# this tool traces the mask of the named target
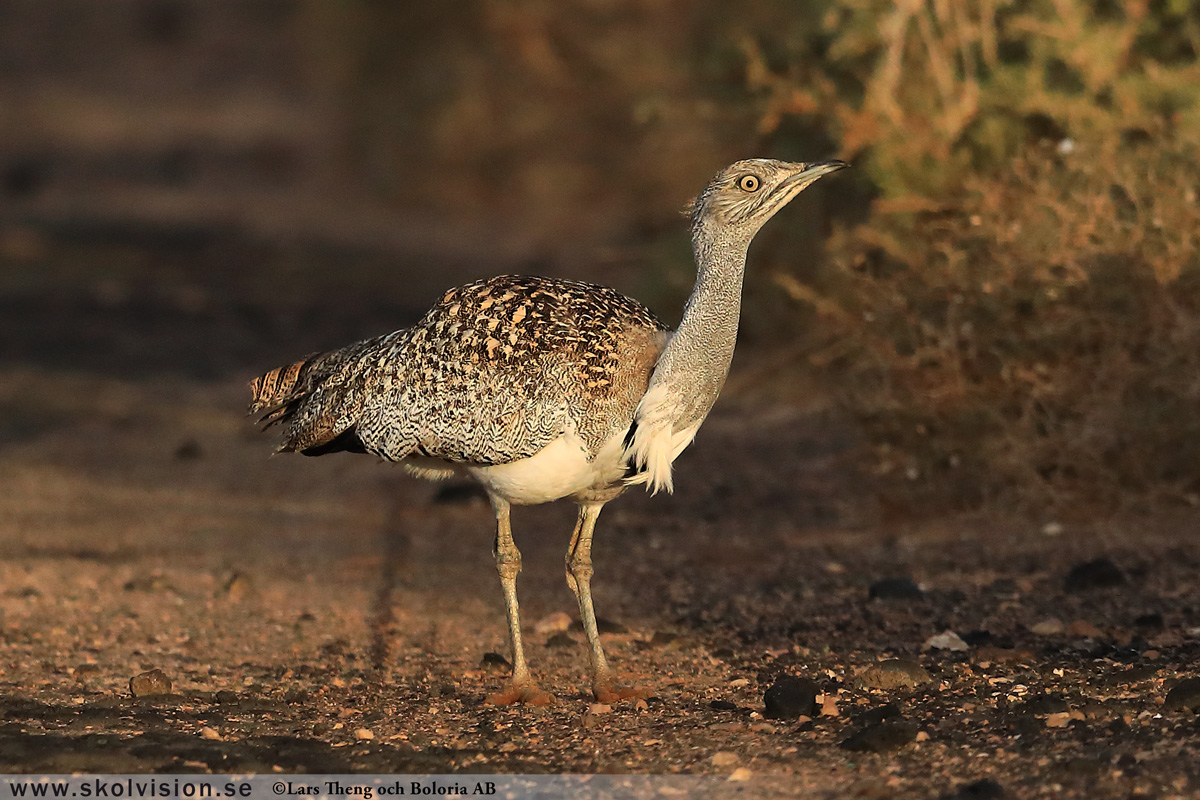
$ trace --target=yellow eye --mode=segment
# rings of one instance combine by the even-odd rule
[[[758,177],[753,175],[744,175],[738,182],[738,187],[747,192],[754,192],[760,187],[761,183]]]

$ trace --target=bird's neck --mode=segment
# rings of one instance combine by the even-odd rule
[[[732,361],[738,330],[743,279],[749,240],[733,236],[724,228],[700,223],[693,229],[693,249],[698,269],[696,284],[686,304],[682,319],[659,360],[651,385],[664,385],[678,404],[678,416],[672,427],[678,431],[698,424],[707,416],[723,386]]]

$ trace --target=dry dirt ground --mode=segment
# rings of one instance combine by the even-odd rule
[[[922,797],[1189,797],[1200,791],[1197,658],[1200,654],[1200,552],[1196,516],[1056,525],[996,517],[893,523],[880,519],[870,487],[853,469],[853,440],[821,404],[801,396],[765,403],[746,390],[732,392],[679,464],[675,496],[628,495],[608,507],[597,531],[595,591],[611,662],[650,694],[646,701],[596,709],[584,689],[585,655],[563,577],[562,556],[574,517],[569,504],[520,509],[513,518],[525,565],[519,583],[531,663],[558,703],[547,708],[495,708],[482,701],[505,681],[506,641],[488,505],[467,486],[418,483],[367,457],[267,458],[273,442],[243,419],[246,380],[284,358],[403,323],[418,309],[397,299],[399,283],[355,284],[339,261],[331,284],[256,286],[250,276],[264,254],[186,240],[131,247],[108,239],[59,246],[19,237],[9,240],[0,293],[0,771],[573,772],[718,773],[739,779],[729,786],[801,796]],[[769,718],[763,697],[782,675],[803,678],[790,707]],[[169,693],[134,698],[130,678],[157,668],[170,681]],[[885,658],[910,662],[866,672]]]

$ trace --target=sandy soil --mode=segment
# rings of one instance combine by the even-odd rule
[[[608,507],[597,531],[595,594],[615,669],[649,691],[648,701],[598,709],[585,691],[585,652],[561,569],[574,509],[564,504],[517,510],[513,522],[525,560],[519,586],[532,667],[559,702],[545,709],[489,707],[482,699],[505,681],[503,610],[491,555],[491,510],[469,486],[422,484],[366,457],[268,458],[272,443],[242,418],[246,379],[283,358],[400,324],[413,309],[379,300],[372,288],[286,285],[287,305],[242,279],[248,252],[208,249],[209,269],[179,252],[83,243],[60,259],[42,254],[6,275],[0,300],[0,615],[0,771],[695,772],[771,777],[770,791],[806,796],[915,797],[1188,797],[1200,790],[1200,690],[1190,683],[1200,651],[1199,521],[1195,515],[1088,524],[986,517],[883,522],[868,481],[854,470],[852,435],[812,397],[764,402],[747,389],[726,399],[678,467],[678,493],[669,497],[630,493]],[[782,675],[808,679],[784,718],[769,718],[763,697]],[[171,682],[168,693],[134,698],[129,680],[156,668]],[[84,259],[135,264],[85,280],[69,266]],[[885,658],[912,662],[866,672]]]

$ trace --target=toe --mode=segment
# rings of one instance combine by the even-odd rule
[[[485,702],[492,705],[505,705],[520,704],[536,706],[545,706],[553,703],[555,699],[553,695],[542,690],[531,682],[518,684],[513,684],[504,690],[488,695]]]

